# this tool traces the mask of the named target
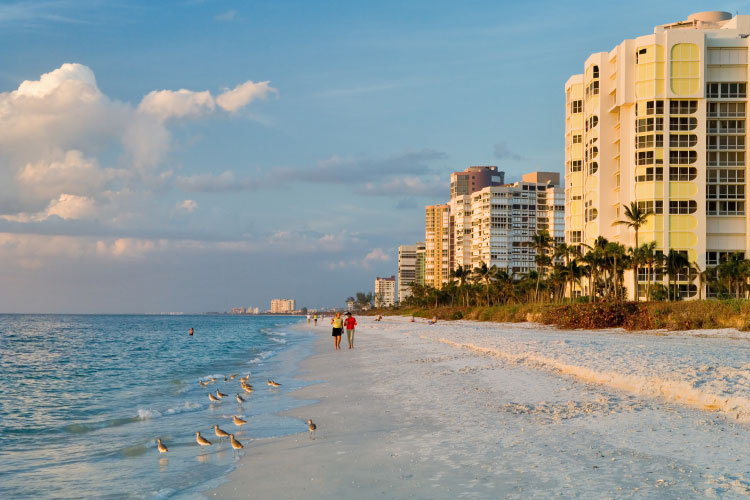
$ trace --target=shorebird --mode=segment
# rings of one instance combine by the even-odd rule
[[[233,421],[236,426],[240,427],[248,422],[246,422],[246,421],[241,418],[237,416],[233,416]]]
[[[218,398],[212,394],[214,393],[208,393],[208,398],[213,402],[219,401],[219,398]]]
[[[228,380],[227,376],[224,376],[224,382],[227,382]]]
[[[216,396],[218,399],[222,399],[222,398],[227,396],[227,394],[221,393],[217,388],[216,392]]]
[[[280,387],[281,385],[281,384],[269,379],[267,382],[269,386],[276,387]]]
[[[252,393],[254,389],[250,386],[244,385],[242,387],[244,391],[248,393]]]
[[[236,440],[233,434],[229,434],[231,445],[234,450],[241,450],[243,447],[242,443]]]
[[[168,448],[163,444],[162,443],[160,438],[157,438],[157,446],[158,450],[160,453],[164,453],[168,452]]]
[[[316,424],[311,421],[313,420],[309,419],[308,418],[307,424],[308,422],[308,427],[310,434],[311,439],[314,438],[314,433],[317,428]]]
[[[201,436],[199,431],[196,431],[196,441],[201,447],[208,446],[212,445],[212,443],[203,437]]]
[[[223,437],[228,437],[230,434],[223,430],[218,427],[218,425],[214,425],[215,434],[221,439]]]
[[[239,404],[243,404],[241,403],[245,402],[245,399],[240,396],[239,393],[236,393],[236,399]]]
[[[207,380],[210,380],[212,382],[216,382],[216,377],[211,377],[211,378]]]
[[[198,382],[200,386],[205,387],[208,385],[208,382],[204,382],[203,380],[199,380]]]
[[[237,374],[233,374],[230,376],[230,380],[234,380],[236,378]]]

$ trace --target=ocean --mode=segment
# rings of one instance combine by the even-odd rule
[[[305,421],[278,416],[278,412],[305,404],[286,395],[306,383],[292,378],[298,362],[311,352],[312,334],[289,328],[302,320],[298,317],[114,315],[0,315],[0,370],[3,390],[0,396],[0,498],[24,499],[29,498],[199,498],[202,490],[220,483],[239,458],[226,439],[220,443],[213,430],[214,423],[234,436],[245,445],[244,453],[252,452],[253,441],[307,430]],[[239,378],[248,374],[255,391],[250,395],[242,391]],[[214,444],[203,451],[194,439],[196,430]],[[213,404],[207,394],[218,389],[229,396]],[[232,421],[233,414],[249,422],[239,429]],[[156,442],[158,436],[170,451],[160,455]],[[273,390],[265,380],[276,379],[282,386]],[[234,398],[238,391],[247,400],[241,407]],[[197,381],[217,378],[204,388]],[[191,326],[196,331],[192,337],[187,334]],[[223,379],[237,373],[235,380]]]

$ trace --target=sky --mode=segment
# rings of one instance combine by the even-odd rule
[[[652,33],[655,25],[685,19],[690,13],[716,9],[750,14],[746,2],[664,1],[597,2],[299,1],[166,0],[141,2],[84,0],[0,1],[0,312],[59,313],[132,313],[225,311],[234,306],[269,308],[271,298],[295,298],[299,307],[343,307],[346,296],[373,290],[375,277],[397,274],[397,247],[424,239],[424,205],[447,202],[450,173],[474,165],[498,165],[510,182],[533,170],[563,171],[564,83],[570,75],[582,72],[588,54],[610,50],[624,39]]]

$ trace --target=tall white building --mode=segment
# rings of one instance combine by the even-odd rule
[[[374,292],[375,307],[390,307],[395,304],[396,296],[396,280],[395,276],[390,276],[392,277],[384,278],[376,277],[375,282],[375,294]]]
[[[407,297],[411,296],[411,285],[418,279],[418,254],[425,251],[425,242],[419,242],[414,245],[403,245],[398,247],[398,299],[399,303],[403,302]]]
[[[523,176],[521,182],[499,186],[486,187],[471,195],[470,223],[471,229],[471,256],[470,267],[476,267],[485,262],[488,267],[497,266],[517,278],[535,268],[535,251],[530,244],[533,236],[544,230],[548,231],[557,244],[564,242],[564,207],[565,199],[564,190],[560,185],[559,174],[552,172],[534,172]]]
[[[687,20],[654,27],[653,33],[624,41],[608,52],[592,53],[583,64],[583,73],[571,76],[565,85],[566,101],[565,153],[566,167],[566,240],[569,244],[592,243],[599,235],[631,247],[635,245],[635,231],[613,222],[624,217],[624,208],[634,202],[641,208],[654,212],[639,232],[639,244],[656,242],[657,250],[665,254],[674,249],[702,267],[715,265],[728,255],[737,251],[747,256],[750,245],[750,215],[747,209],[747,95],[750,16],[719,12],[703,12],[689,16]],[[686,272],[677,276],[677,291],[681,297],[697,296],[697,281]],[[638,272],[638,294],[643,296],[649,278],[645,269]],[[650,277],[655,282],[663,281],[660,275]],[[633,283],[631,271],[624,283]],[[634,297],[632,286],[628,286],[630,298]]]

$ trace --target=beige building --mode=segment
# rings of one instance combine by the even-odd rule
[[[727,255],[738,251],[746,254],[750,243],[750,220],[746,208],[746,120],[750,16],[716,12],[704,12],[689,16],[687,20],[655,27],[653,34],[625,40],[609,52],[594,53],[583,63],[583,73],[571,77],[565,85],[566,103],[565,150],[566,174],[566,243],[591,243],[600,235],[628,246],[634,246],[634,231],[613,221],[623,218],[623,208],[633,202],[654,213],[639,231],[639,244],[655,241],[659,250],[665,253],[674,248],[702,267],[714,265]],[[698,292],[686,272],[678,281],[680,296],[693,298]],[[643,295],[648,278],[645,271],[639,272],[639,293]],[[632,275],[624,282],[632,283]]]
[[[396,280],[395,276],[390,276],[392,277],[384,278],[376,277],[375,282],[375,291],[374,295],[375,307],[390,307],[395,305],[396,295]]]
[[[425,231],[425,285],[439,288],[448,281],[451,268],[451,255],[450,250],[451,246],[452,230],[450,212],[450,206],[446,204],[426,206]]]
[[[273,299],[271,302],[271,313],[276,313],[280,314],[291,313],[295,311],[295,299]]]

